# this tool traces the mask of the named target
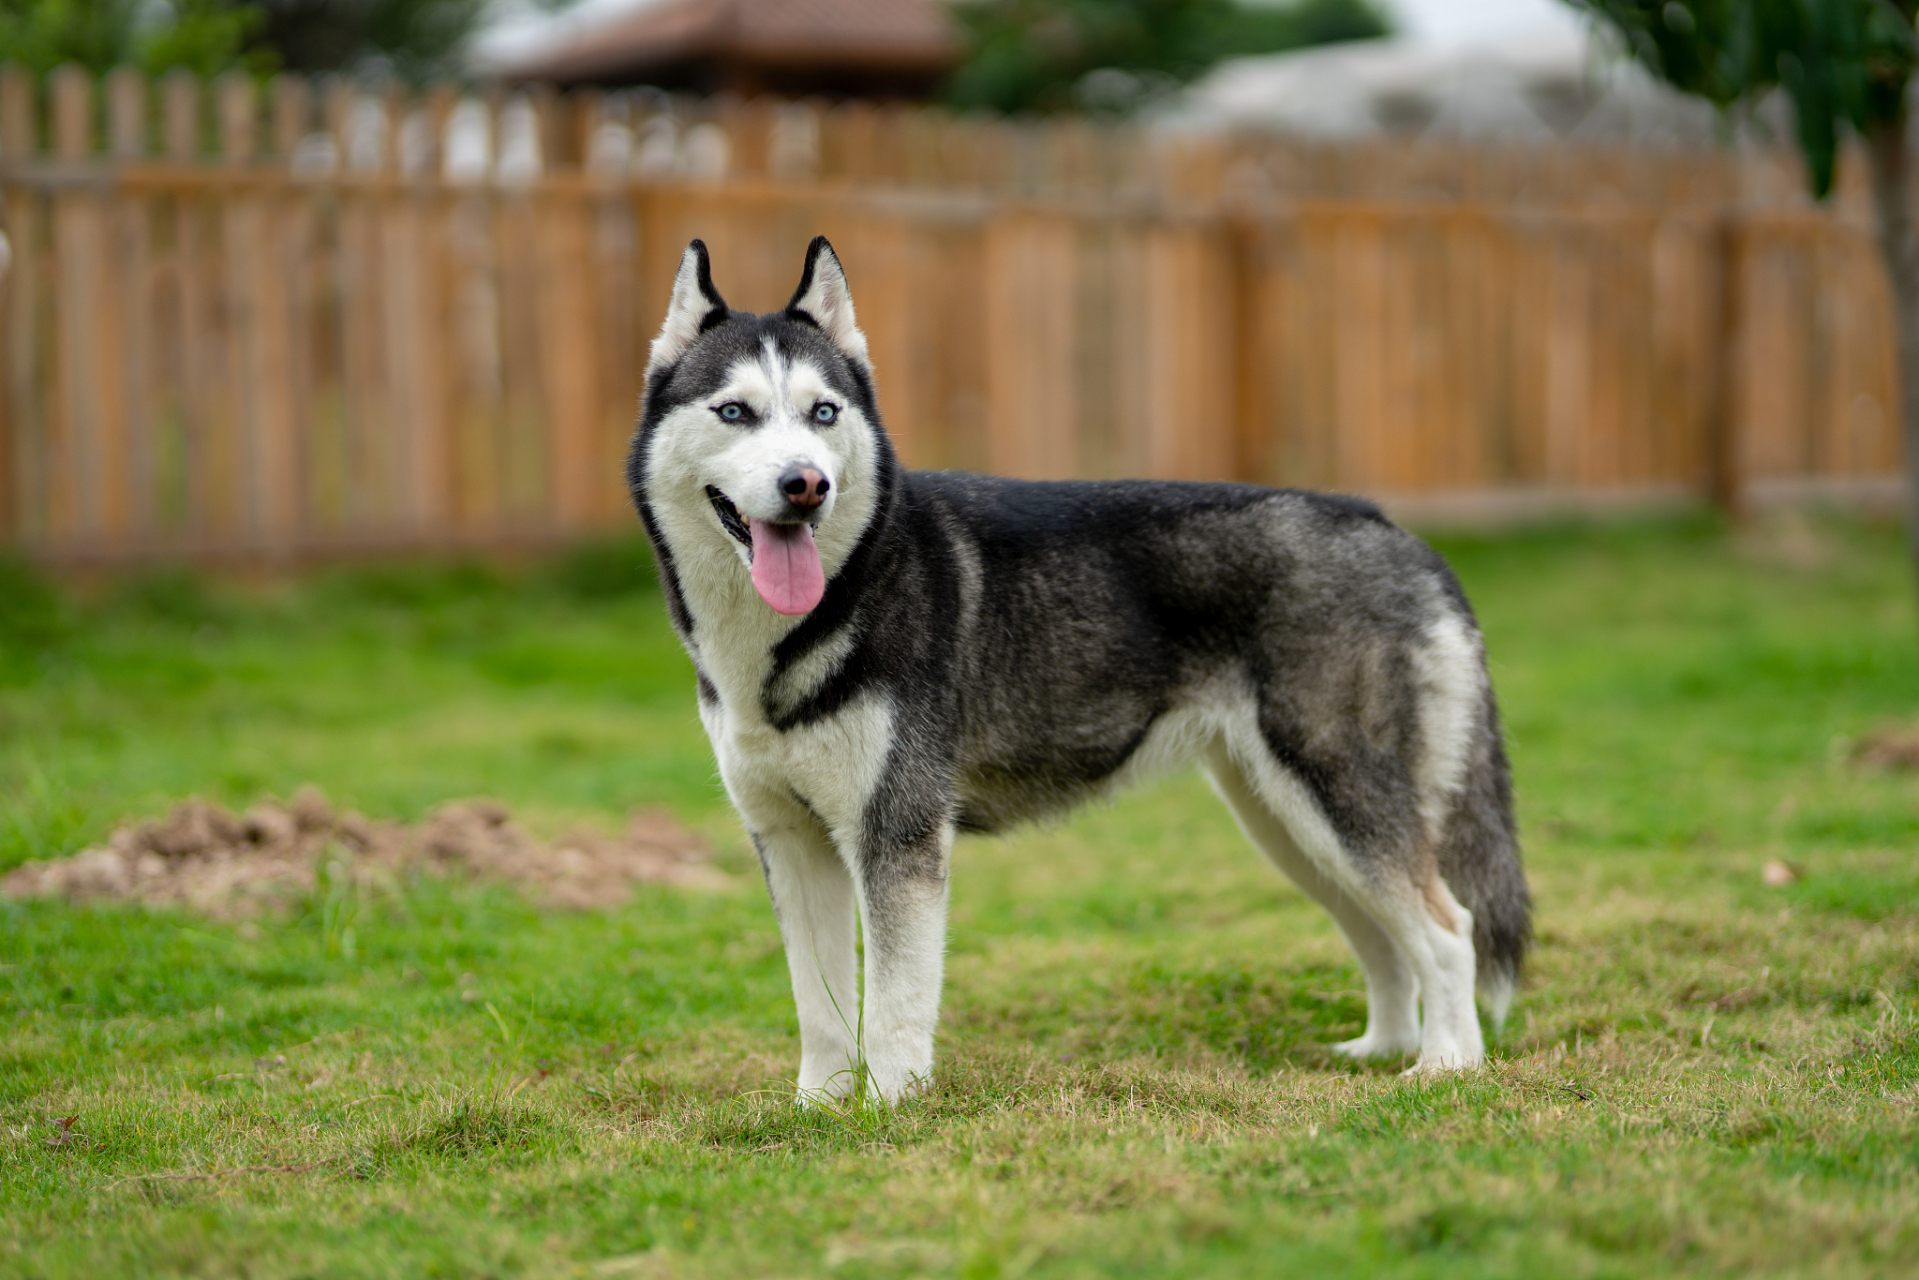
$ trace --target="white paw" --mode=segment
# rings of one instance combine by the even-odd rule
[[[1345,1057],[1357,1060],[1402,1056],[1418,1049],[1417,1039],[1408,1041],[1395,1037],[1370,1032],[1362,1037],[1332,1045],[1332,1051]]]
[[[886,1072],[874,1071],[869,1082],[871,1090],[884,1103],[891,1105],[923,1093],[928,1086],[928,1074],[915,1072]]]
[[[1423,1053],[1415,1065],[1403,1072],[1403,1076],[1428,1076],[1473,1069],[1483,1065],[1484,1053],[1469,1054],[1456,1050],[1444,1053]]]
[[[857,1057],[849,1052],[836,1058],[823,1056],[817,1061],[803,1060],[797,1083],[797,1093],[803,1103],[837,1101],[854,1095],[859,1091],[861,1080]]]
[[[932,1035],[926,1031],[905,1030],[892,1033],[868,1032],[865,1065],[868,1089],[889,1105],[922,1093],[931,1077],[933,1064]]]

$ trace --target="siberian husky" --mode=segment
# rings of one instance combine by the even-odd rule
[[[812,241],[792,301],[765,316],[730,309],[714,286],[706,247],[696,239],[684,253],[651,361],[626,474],[656,554],[667,607],[696,669],[698,705],[726,787],[756,845],[783,937],[801,1027],[800,1095],[901,1098],[930,1078],[941,987],[950,854],[956,832],[991,832],[1066,809],[1144,776],[1197,760],[1253,845],[1332,915],[1365,971],[1369,1004],[1365,1033],[1335,1048],[1357,1059],[1418,1053],[1414,1072],[1471,1067],[1484,1058],[1474,979],[1499,1023],[1530,939],[1530,899],[1514,836],[1509,775],[1479,629],[1455,578],[1438,555],[1361,499],[1226,483],[1038,482],[902,469],[879,419],[867,350],[840,262],[823,236]]]

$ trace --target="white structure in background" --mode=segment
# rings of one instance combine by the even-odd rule
[[[565,6],[542,5],[531,0],[496,0],[485,9],[481,27],[475,34],[468,52],[470,69],[482,75],[497,74],[502,67],[555,50],[607,23],[659,5],[668,0],[580,0]]]
[[[498,154],[495,164],[495,178],[501,185],[522,187],[529,185],[538,179],[543,169],[543,164],[538,115],[526,94],[513,94],[499,111],[498,130]]]
[[[1389,0],[1395,36],[1285,54],[1226,61],[1160,113],[1165,123],[1186,127],[1254,127],[1331,140],[1378,136],[1547,142],[1558,139],[1649,145],[1704,145],[1716,136],[1712,108],[1669,89],[1617,52],[1562,0]]]
[[[445,127],[441,166],[443,176],[447,181],[459,183],[477,183],[486,180],[492,163],[492,118],[485,104],[476,98],[468,97],[460,100],[449,114]]]

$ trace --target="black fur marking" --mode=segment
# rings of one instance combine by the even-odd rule
[[[804,795],[789,786],[789,792],[792,798],[818,825],[821,831],[826,833],[829,829],[827,824]]]
[[[705,492],[727,533],[750,550],[752,546],[751,534],[736,505],[718,488],[708,485]]]
[[[691,637],[694,627],[693,617],[685,602],[671,550],[659,530],[657,522],[649,508],[642,506],[640,510],[643,526],[655,551],[656,564],[669,617],[678,632],[683,636]]]
[[[648,379],[642,402],[641,421],[630,444],[626,469],[629,491],[655,553],[656,565],[670,619],[676,629],[684,638],[693,635],[694,623],[681,589],[673,555],[644,496],[646,489],[647,465],[647,406],[657,406],[677,367],[677,363],[654,372]]]
[[[703,298],[724,313],[726,305],[712,279],[710,254],[702,239],[696,238],[689,242],[688,249],[695,254],[696,264],[696,284]]]
[[[833,254],[830,244],[824,235],[816,235],[810,243],[806,252],[802,275],[799,284],[784,310],[785,318],[808,325],[817,330],[821,328],[818,319],[799,305],[812,286],[816,275],[817,265],[822,253]],[[836,262],[838,255],[833,255]]]
[[[711,273],[710,255],[703,241],[696,238],[689,243],[688,248],[695,256],[695,283],[702,297],[710,304],[708,309],[702,316],[696,331],[696,336],[703,335],[727,321],[730,311],[714,284]]]
[[[769,897],[772,899],[776,920],[782,918],[777,897],[773,894],[770,865],[763,841],[757,832],[749,832],[749,836],[754,847],[763,873],[763,880],[767,885]]]

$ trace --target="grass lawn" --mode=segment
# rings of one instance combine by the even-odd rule
[[[448,567],[359,570],[258,588],[165,575],[62,593],[0,565],[0,867],[72,851],[191,792],[240,806],[310,781],[373,815],[409,818],[458,795],[494,794],[543,832],[663,803],[714,839],[731,890],[646,890],[615,912],[539,913],[506,890],[427,881],[362,903],[347,945],[336,901],[258,928],[141,909],[0,903],[0,1275],[1130,1276],[1277,1273],[1388,1275],[1915,1274],[1919,1258],[1919,781],[1855,766],[1849,743],[1886,721],[1919,715],[1919,643],[1897,531],[1849,524],[1789,526],[1736,538],[1704,518],[1443,542],[1481,612],[1510,733],[1540,943],[1512,1016],[1485,1070],[1423,1081],[1336,1062],[1322,1047],[1363,1027],[1362,983],[1327,918],[1258,861],[1197,777],[1178,776],[1057,828],[958,848],[940,1069],[930,1095],[885,1114],[798,1112],[782,1090],[799,1054],[783,961],[757,870],[717,787],[682,658],[635,544],[599,549],[510,575]],[[1798,884],[1762,884],[1769,857],[1805,868]]]

